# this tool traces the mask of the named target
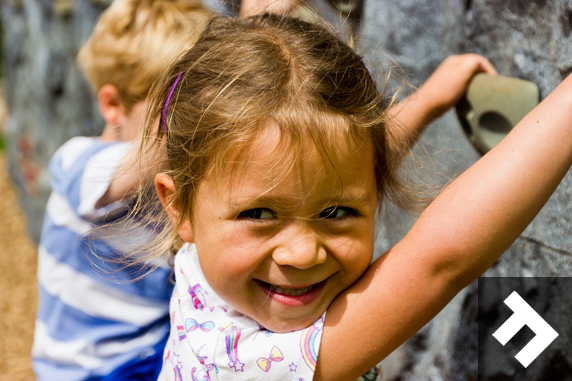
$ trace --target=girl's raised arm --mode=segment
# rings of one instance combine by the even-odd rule
[[[293,0],[245,0],[241,2],[240,13],[240,17],[244,18],[248,17],[266,12],[278,14],[287,14],[291,12],[299,3],[303,3],[303,1]]]
[[[541,103],[521,121],[505,139],[446,188],[422,214],[405,238],[374,263],[360,279],[333,302],[327,312],[319,358],[314,380],[353,380],[378,363],[429,321],[463,288],[482,275],[522,232],[544,205],[572,164],[572,76],[569,76]]]
[[[393,131],[399,136],[398,142],[405,142],[406,150],[412,146],[425,127],[430,123],[441,116],[452,107],[456,105],[462,97],[472,77],[479,72],[484,72],[490,75],[498,75],[492,64],[483,56],[469,53],[461,55],[454,55],[446,58],[417,91],[404,100],[391,107],[389,111]]]

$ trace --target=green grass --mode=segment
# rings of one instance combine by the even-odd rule
[[[3,152],[5,148],[4,139],[2,134],[0,134],[0,152]]]

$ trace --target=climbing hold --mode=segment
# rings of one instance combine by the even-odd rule
[[[456,110],[463,129],[473,146],[483,155],[501,141],[519,121],[539,103],[539,90],[535,83],[520,79],[504,76],[495,76],[479,73],[474,76],[468,86],[465,95],[457,105]]]

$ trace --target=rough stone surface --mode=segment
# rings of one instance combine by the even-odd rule
[[[111,0],[7,0],[0,3],[3,30],[3,70],[5,91],[10,113],[6,129],[11,176],[15,179],[33,238],[38,239],[46,200],[49,193],[49,177],[46,166],[51,156],[60,145],[72,136],[96,134],[103,124],[97,112],[94,96],[74,63],[78,49],[90,34],[97,16]],[[391,58],[402,68],[414,85],[420,85],[446,56],[453,54],[473,52],[487,56],[501,74],[527,79],[536,83],[543,99],[572,69],[572,0],[366,0],[358,45],[373,70]],[[438,316],[385,361],[385,369],[390,380],[476,380],[476,285],[472,285],[457,296]],[[572,224],[572,179],[569,173],[540,214],[490,271],[487,276],[566,276],[571,272]],[[449,113],[428,128],[421,141],[422,151],[432,158],[435,177],[430,180],[440,182],[470,166],[479,156],[465,138],[453,113]],[[378,234],[377,256],[402,237],[414,221],[414,217],[395,210],[393,218],[385,221]],[[218,0],[206,0],[209,6],[231,14],[238,1],[222,3]]]
[[[390,57],[404,70],[413,84],[419,86],[447,55],[472,52],[482,54],[490,60],[501,74],[534,81],[539,87],[542,99],[551,92],[572,69],[572,0],[538,0],[534,1],[502,0],[366,0],[360,46],[368,60],[374,64]],[[476,380],[477,358],[477,304],[476,285],[473,284],[457,297],[430,323],[384,361],[389,380]],[[572,265],[571,205],[572,193],[572,177],[569,173],[537,217],[523,234],[488,272],[485,276],[569,276]],[[439,162],[446,168],[445,173],[460,172],[480,157],[464,138],[460,126],[452,112],[429,127],[422,140],[431,155],[440,154]],[[378,254],[400,239],[415,218],[397,212],[402,225],[397,229],[385,227],[378,240]],[[501,378],[485,377],[481,380],[511,379],[516,369],[504,369]],[[553,360],[565,367],[570,367],[563,358],[556,354]]]
[[[0,7],[4,32],[3,51],[3,69],[5,94],[10,114],[5,127],[10,173],[17,186],[20,200],[26,216],[32,237],[38,241],[46,202],[50,192],[50,178],[46,165],[57,148],[71,137],[79,135],[96,135],[104,125],[99,116],[92,91],[75,64],[75,55],[91,33],[96,18],[108,2],[100,0],[79,0],[70,2],[59,0],[13,0],[0,2]]]

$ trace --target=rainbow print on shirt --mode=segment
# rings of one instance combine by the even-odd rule
[[[239,331],[225,336],[227,355],[230,360],[228,364],[230,368],[233,368],[237,372],[244,372],[244,364],[239,361],[238,356],[238,342],[240,338],[241,331]]]
[[[316,323],[304,330],[301,336],[301,341],[300,343],[302,356],[305,362],[313,373],[315,370],[318,356],[319,344],[319,340],[316,340],[319,336],[323,327],[323,318],[320,318]]]
[[[206,301],[204,296],[203,293],[203,289],[201,285],[197,284],[191,287],[189,286],[187,291],[191,296],[191,300],[192,298],[194,308],[197,310],[203,311],[206,305]],[[201,296],[202,300],[198,297]]]
[[[181,374],[182,364],[180,360],[179,359],[179,355],[177,355],[173,353],[173,357],[171,358],[171,362],[173,366],[174,378],[175,381],[183,381],[182,375]]]
[[[181,341],[185,339],[186,337],[186,332],[185,327],[181,326],[177,326],[179,341]]]

